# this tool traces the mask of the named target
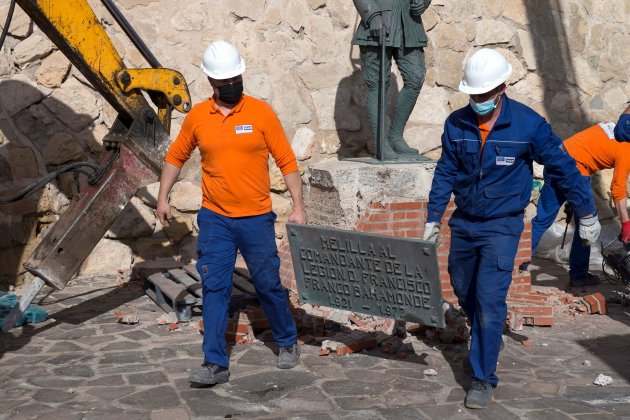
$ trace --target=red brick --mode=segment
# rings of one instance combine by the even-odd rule
[[[391,213],[386,212],[384,213],[373,213],[364,218],[364,221],[375,222],[384,221],[388,221],[392,220],[392,216]]]
[[[405,213],[405,217],[406,219],[415,220],[422,220],[427,217],[426,216],[426,212],[424,211],[406,211]]]
[[[377,231],[388,230],[389,226],[389,223],[376,222],[374,223],[365,223],[363,227],[364,232],[365,231]]]
[[[343,345],[337,347],[336,354],[338,356],[361,351],[361,350],[373,348],[377,346],[377,342],[375,337],[370,336],[366,335],[352,335],[347,338],[345,336],[342,340]]]
[[[410,229],[419,228],[420,225],[418,221],[397,221],[392,223],[392,228],[396,230],[405,229]]]
[[[527,307],[516,307],[510,308],[511,311],[522,314],[525,316],[535,316],[542,315],[553,316],[553,308],[549,306],[545,306],[537,307],[529,306]]]
[[[535,316],[534,317],[533,325],[536,326],[553,326],[554,324],[554,319],[553,317]]]
[[[395,203],[387,203],[386,208],[393,210],[417,210],[422,208],[422,206],[420,202],[399,202]]]

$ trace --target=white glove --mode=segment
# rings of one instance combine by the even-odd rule
[[[436,222],[430,222],[425,224],[425,228],[423,236],[423,240],[428,241],[434,241],[437,243],[439,242],[439,238],[440,224]]]
[[[592,245],[596,241],[600,234],[601,228],[597,215],[592,217],[582,218],[579,221],[579,235],[585,245]]]

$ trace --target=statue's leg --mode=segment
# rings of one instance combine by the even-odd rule
[[[366,106],[370,123],[372,137],[370,141],[372,151],[376,151],[375,142],[377,138],[378,106],[378,93],[379,71],[380,62],[379,61],[379,51],[380,47],[365,46],[361,46],[361,56],[363,64],[363,74],[368,93]],[[389,78],[391,71],[392,48],[387,47],[386,50],[385,76],[386,86],[386,93],[390,83]],[[388,141],[384,141],[382,152],[383,159],[396,159],[398,155],[391,147]]]
[[[407,122],[415,105],[425,78],[426,71],[425,66],[424,53],[422,48],[397,48],[394,56],[403,80],[403,87],[399,93],[393,114],[390,128],[389,137],[392,146],[394,150],[400,153],[412,153],[417,154],[419,150],[409,147],[402,136]]]

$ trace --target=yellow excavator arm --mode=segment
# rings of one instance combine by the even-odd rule
[[[101,0],[112,15],[152,67],[145,69],[128,69],[87,0],[14,0],[118,113],[118,117],[103,141],[110,149],[104,159],[98,180],[86,183],[57,222],[48,232],[24,266],[35,278],[25,290],[18,304],[2,325],[3,332],[12,328],[15,322],[46,283],[58,289],[63,289],[95,247],[116,217],[139,188],[157,180],[164,157],[170,144],[169,132],[172,109],[187,113],[191,107],[191,100],[185,78],[178,71],[162,68],[110,0]],[[153,109],[142,94],[142,89],[147,91],[157,110]]]

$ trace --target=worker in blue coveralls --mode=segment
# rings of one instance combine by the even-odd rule
[[[503,56],[495,50],[482,48],[467,57],[459,90],[470,95],[469,105],[453,112],[446,120],[442,140],[442,154],[437,164],[429,197],[427,222],[423,239],[438,241],[441,218],[453,192],[456,209],[449,221],[451,240],[448,268],[453,289],[471,324],[471,339],[469,357],[472,373],[472,384],[465,397],[465,405],[469,408],[486,408],[499,379],[495,374],[507,313],[506,299],[511,279],[520,236],[524,227],[524,210],[530,200],[533,177],[532,162],[542,163],[557,181],[580,218],[580,237],[591,243],[598,237],[600,230],[590,185],[583,182],[574,160],[562,147],[562,143],[544,118],[528,107],[506,96],[506,83],[513,69]]]

